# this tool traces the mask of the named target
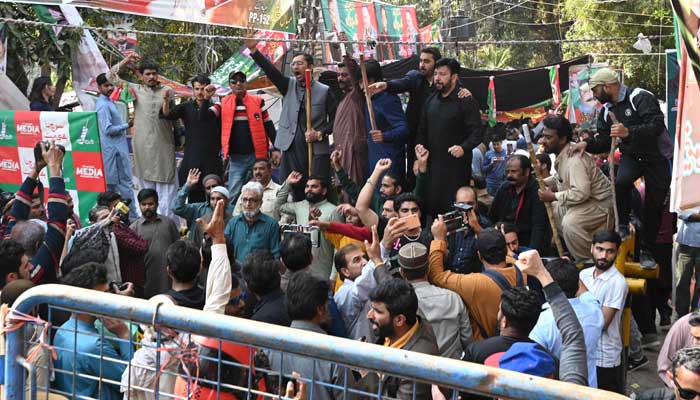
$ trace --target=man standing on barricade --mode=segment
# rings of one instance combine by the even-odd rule
[[[471,176],[471,165],[472,149],[482,141],[482,132],[479,108],[473,97],[458,98],[460,63],[454,59],[445,58],[436,63],[435,84],[436,91],[427,99],[422,111],[416,142],[430,151],[431,156],[428,161],[428,173],[430,177],[426,199],[426,214],[433,217],[449,211],[458,188],[469,184]]]
[[[246,74],[241,71],[233,71],[229,76],[229,86],[232,90],[232,95],[223,98],[220,106],[216,104],[214,111],[220,108],[221,118],[221,145],[224,156],[229,158],[228,188],[231,202],[235,204],[240,194],[241,188],[245,184],[247,175],[257,162],[259,160],[268,158],[268,140],[274,142],[276,133],[275,127],[267,111],[263,98],[247,92]],[[265,186],[267,182],[260,182]]]
[[[161,85],[159,81],[159,65],[149,61],[141,61],[138,68],[144,84],[129,83],[130,88],[134,90],[137,99],[134,103],[134,133],[132,145],[134,156],[135,175],[140,189],[150,188],[158,191],[160,202],[159,213],[178,221],[178,219],[170,208],[171,203],[177,192],[177,186],[175,170],[175,141],[172,123],[159,117],[165,95],[172,91],[168,87]],[[112,67],[107,77],[114,85],[122,85],[124,81],[118,75],[120,70],[129,63],[139,61],[135,54],[131,54]]]
[[[303,174],[302,184],[294,188],[294,199],[298,201],[304,198],[303,188],[308,176],[308,171],[323,178],[328,183],[330,175],[330,158],[329,135],[331,135],[337,106],[337,101],[326,85],[312,79],[310,83],[311,103],[311,130],[307,130],[305,69],[313,69],[314,59],[310,54],[300,53],[294,56],[291,65],[293,77],[284,76],[256,47],[259,41],[255,39],[248,39],[245,43],[257,65],[264,71],[283,96],[282,109],[274,147],[283,151],[280,167],[280,176],[284,177],[297,170]],[[312,144],[312,164],[310,169],[308,163],[308,144]]]
[[[222,163],[219,154],[221,150],[221,131],[215,113],[210,113],[209,109],[214,106],[210,99],[214,92],[210,79],[204,75],[199,75],[191,80],[194,99],[181,103],[171,108],[169,91],[164,92],[163,102],[160,117],[171,121],[182,120],[185,126],[185,136],[184,155],[179,167],[178,180],[181,186],[188,178],[188,174],[191,169],[197,169],[205,176],[212,174],[222,176]],[[197,182],[189,187],[188,202],[204,202],[207,198],[202,182]]]
[[[642,213],[643,228],[640,255],[641,268],[653,269],[656,265],[652,252],[660,225],[662,207],[670,186],[671,178],[669,161],[673,150],[664,121],[664,116],[655,97],[651,92],[640,88],[629,88],[621,83],[616,72],[606,67],[597,71],[589,80],[588,85],[596,98],[604,106],[598,116],[597,125],[598,134],[572,147],[574,152],[605,153],[611,150],[611,140],[618,140],[621,154],[615,185],[620,234],[623,240],[629,236],[630,192],[636,180],[643,176],[646,187],[646,196]]]
[[[100,74],[95,78],[101,94],[96,101],[96,111],[98,115],[98,121],[100,136],[100,142],[102,150],[107,190],[119,193],[125,199],[134,200],[132,177],[132,169],[127,140],[128,128],[133,125],[133,121],[126,122],[122,120],[113,101],[108,97],[114,92],[114,85],[107,79],[106,74]]]

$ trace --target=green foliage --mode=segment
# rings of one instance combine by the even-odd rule
[[[567,39],[599,37],[636,37],[640,32],[647,36],[673,33],[670,2],[663,0],[638,0],[627,2],[605,4],[586,0],[566,0],[564,8],[564,18],[574,21],[566,35]],[[564,56],[569,57],[584,54],[601,54],[594,58],[599,62],[609,61],[611,65],[624,69],[626,85],[640,86],[652,91],[660,98],[664,97],[665,56],[608,56],[602,54],[619,53],[642,53],[632,47],[635,39],[627,41],[572,44],[564,45]],[[653,52],[663,53],[665,48],[674,48],[673,37],[662,39],[659,47],[659,40],[652,40]]]
[[[484,46],[478,49],[477,54],[480,69],[493,70],[500,70],[509,68],[511,61],[511,47],[499,47],[492,45],[487,46]]]
[[[53,33],[46,27],[34,27],[23,25],[8,24],[8,66],[7,75],[14,81],[18,88],[26,93],[29,83],[26,76],[28,71],[35,66],[41,67],[43,72],[50,73],[54,68],[57,81],[57,95],[54,101],[59,102],[65,84],[70,77],[72,52],[76,50],[81,38],[81,30],[62,30],[55,41]],[[0,8],[0,14],[4,17],[32,20],[37,20],[35,10],[30,5],[1,3]]]
[[[144,58],[160,63],[162,75],[182,83],[186,82],[194,76],[201,73],[209,73],[234,54],[242,45],[241,41],[220,39],[210,40],[198,39],[194,37],[170,37],[161,35],[141,34],[138,38],[138,53]],[[134,22],[133,29],[137,30],[185,34],[201,34],[235,36],[244,35],[244,30],[236,28],[213,26],[139,16],[129,16]],[[82,15],[87,24],[94,26],[108,26],[113,23],[114,18],[123,14],[108,12],[100,10],[80,9]],[[121,56],[112,52],[102,52],[108,65],[112,65],[121,60]]]

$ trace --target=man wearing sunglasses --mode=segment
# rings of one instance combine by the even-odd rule
[[[637,397],[638,400],[700,400],[700,346],[686,348],[679,350],[673,358],[672,370],[666,372],[668,379],[673,383],[672,388],[662,388],[647,390]]]
[[[221,116],[221,144],[224,155],[229,161],[228,190],[230,194],[229,201],[234,205],[240,193],[241,188],[246,181],[247,175],[252,168],[256,159],[268,159],[269,142],[274,142],[276,135],[274,124],[264,108],[265,104],[262,97],[247,93],[246,75],[241,71],[233,71],[229,76],[229,86],[232,91],[231,95],[223,98],[220,108]]]
[[[281,113],[278,125],[279,131],[275,139],[274,146],[283,152],[280,168],[280,177],[284,178],[294,171],[302,172],[303,176],[300,184],[292,189],[295,202],[305,199],[304,189],[310,170],[312,175],[318,175],[328,182],[330,175],[330,156],[329,137],[332,133],[337,106],[337,101],[328,86],[314,79],[310,81],[311,115],[311,129],[307,130],[305,70],[314,68],[314,57],[307,53],[294,54],[291,64],[291,76],[286,76],[273,65],[256,47],[259,39],[247,39],[244,44],[250,51],[251,58],[261,68],[283,96]],[[308,143],[312,146],[311,168],[309,168],[308,151]]]

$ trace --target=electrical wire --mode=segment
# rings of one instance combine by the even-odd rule
[[[587,11],[595,11],[607,13],[611,13],[627,15],[640,16],[656,18],[667,18],[672,19],[672,16],[666,15],[661,16],[649,14],[640,13],[628,12],[613,10],[609,10],[594,8],[592,8]],[[536,3],[540,4],[553,6],[558,8],[560,5],[555,3],[551,3],[541,0],[537,0]],[[512,4],[504,0],[496,0],[496,2],[502,3],[507,5]],[[604,3],[598,3],[601,4],[606,4]]]
[[[0,22],[37,27],[60,27],[71,30],[81,30],[85,29],[96,32],[102,33],[119,31],[129,33],[180,38],[193,38],[227,40],[237,40],[258,39],[262,41],[301,44],[324,43],[338,43],[334,40],[318,39],[296,39],[274,38],[253,38],[245,36],[223,35],[209,35],[193,33],[176,33],[127,29],[120,27],[96,27],[85,25],[80,26],[2,17]],[[636,36],[630,37],[614,37],[592,38],[566,39],[508,40],[468,41],[460,41],[434,42],[433,45],[441,45],[457,43],[461,45],[503,45],[526,44],[557,43],[578,43],[623,41],[638,40]],[[378,41],[378,43],[411,45],[426,43],[413,41]],[[650,40],[674,37],[670,33],[662,35],[651,35],[645,37]],[[350,40],[342,42],[349,44],[365,44],[363,41]]]
[[[651,24],[628,22],[614,21],[615,24],[632,26],[657,27],[660,25],[650,23]],[[559,16],[561,14],[551,11],[545,10],[541,10],[534,8],[521,5],[518,8],[522,8],[551,15]],[[528,25],[528,23],[520,23],[513,21],[501,20],[497,20],[501,22],[514,24],[519,25]],[[604,20],[598,18],[584,17],[580,18],[581,19],[600,22]],[[507,5],[512,4],[505,1],[497,0],[497,2]],[[563,21],[562,24],[573,23],[577,20],[572,20],[570,21]],[[661,25],[664,28],[673,28],[673,25]],[[544,3],[542,4],[553,5],[555,4],[549,3]],[[555,24],[553,23],[545,23],[548,24]]]
[[[451,30],[460,28],[473,25],[485,20],[491,18],[509,11],[515,8],[520,5],[527,3],[532,0],[523,0],[521,2],[506,9],[487,16],[480,19],[456,26],[448,28],[440,31],[442,32],[450,32]]]

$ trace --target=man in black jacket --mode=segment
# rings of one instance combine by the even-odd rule
[[[255,251],[248,256],[243,264],[242,273],[248,287],[249,292],[255,296],[257,300],[251,319],[257,321],[269,323],[284,326],[290,326],[291,322],[287,309],[285,301],[285,295],[280,286],[280,274],[281,266],[279,261],[274,259],[267,251]]]
[[[588,84],[597,100],[605,105],[598,116],[597,125],[598,134],[585,140],[575,147],[576,152],[604,153],[610,150],[611,138],[618,138],[621,155],[615,184],[620,234],[624,240],[629,235],[630,193],[635,181],[644,176],[645,186],[645,197],[642,215],[642,241],[640,253],[640,261],[642,268],[653,269],[657,265],[652,255],[652,247],[655,243],[660,223],[662,207],[670,186],[671,178],[669,161],[672,156],[672,148],[669,135],[664,122],[664,117],[656,98],[651,92],[640,88],[629,88],[620,83],[617,73],[605,67],[593,74]]]
[[[507,161],[506,172],[506,181],[498,190],[490,208],[489,217],[491,221],[513,222],[518,228],[520,245],[538,250],[543,255],[549,254],[551,235],[551,229],[548,222],[544,203],[538,198],[538,185],[532,174],[532,168],[530,160],[526,157],[521,155],[514,155]]]
[[[471,177],[471,169],[472,149],[481,143],[483,135],[478,104],[472,97],[459,98],[458,93],[460,89],[459,79],[460,63],[454,59],[444,58],[436,62],[434,81],[436,91],[428,97],[423,108],[415,142],[424,146],[431,153],[428,162],[428,173],[430,177],[426,199],[426,214],[433,217],[451,210],[453,200],[458,188],[468,185]]]

